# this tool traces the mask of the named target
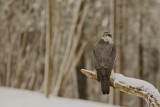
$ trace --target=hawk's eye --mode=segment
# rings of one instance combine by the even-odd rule
[[[112,37],[112,35],[110,34],[107,35],[110,37]]]

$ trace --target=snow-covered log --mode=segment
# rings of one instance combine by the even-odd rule
[[[113,70],[112,73],[110,77],[111,86],[114,88],[129,94],[141,97],[142,98],[147,102],[150,107],[160,107],[160,94],[158,90],[151,84],[143,80],[127,77],[121,74],[116,73],[115,74]],[[81,72],[87,76],[95,80],[97,80],[96,78],[96,74],[95,72],[84,69],[81,69]]]

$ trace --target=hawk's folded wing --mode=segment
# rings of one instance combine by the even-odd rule
[[[95,68],[98,69],[103,67],[106,68],[113,68],[114,63],[116,54],[115,46],[112,44],[105,43],[104,41],[98,41],[94,46],[94,58]]]

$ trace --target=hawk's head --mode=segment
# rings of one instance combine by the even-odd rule
[[[112,35],[108,32],[104,32],[103,35],[103,37],[107,37],[107,36],[112,38]]]
[[[104,32],[102,38],[105,42],[113,43],[112,36],[109,32]]]

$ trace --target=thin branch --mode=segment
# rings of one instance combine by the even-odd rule
[[[142,98],[147,102],[150,107],[160,107],[160,94],[158,90],[151,84],[145,81],[133,78],[127,77],[121,74],[115,73],[114,72],[113,70],[110,78],[111,86],[114,87],[114,88],[124,92],[132,95],[141,97]],[[95,80],[97,80],[96,78],[96,74],[95,72],[83,69],[81,69],[81,72],[87,76]]]

